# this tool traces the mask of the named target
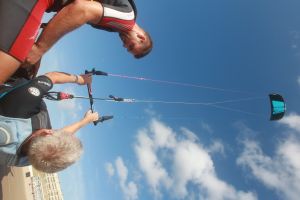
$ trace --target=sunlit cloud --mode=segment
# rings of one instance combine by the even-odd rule
[[[110,177],[114,176],[115,172],[114,168],[112,164],[113,163],[106,163],[105,165],[105,169],[107,173],[109,176]]]
[[[191,140],[189,141],[194,141],[195,142],[199,140],[198,136],[188,129],[184,127],[182,127],[181,130],[182,134],[184,134],[187,139]]]
[[[299,126],[300,122],[300,118],[297,114],[292,114],[287,116],[280,121],[281,124],[287,125],[289,129],[286,132],[286,136],[279,141],[275,146],[275,153],[272,157],[264,153],[260,145],[257,141],[250,139],[246,139],[242,141],[244,149],[237,160],[238,164],[250,170],[253,176],[267,187],[276,191],[276,192],[280,197],[281,199],[294,200],[298,200],[300,195],[300,163],[299,159],[300,149]],[[246,129],[249,131],[249,128]]]
[[[171,181],[166,170],[163,168],[162,164],[159,160],[159,159],[154,150],[155,148],[155,144],[152,138],[149,137],[146,131],[147,130],[141,130],[138,134],[137,138],[138,142],[135,147],[135,151],[137,155],[140,168],[146,177],[147,181],[156,197],[160,197],[161,195],[160,190],[160,186],[163,186],[167,188],[171,185]]]
[[[296,131],[300,133],[300,117],[299,115],[295,113],[291,113],[290,115],[286,116],[278,122],[282,123],[280,124],[284,124],[286,125],[290,128],[295,130]]]
[[[138,199],[138,188],[136,184],[132,181],[129,181],[128,183],[128,170],[124,163],[122,158],[120,157],[118,157],[115,162],[117,174],[118,174],[120,186],[122,190],[126,200],[133,200]]]
[[[298,200],[300,195],[300,162],[298,158],[300,151],[300,141],[293,138],[289,138],[284,141],[278,145],[275,156],[271,157],[264,154],[261,148],[257,142],[249,140],[244,142],[244,150],[236,162],[240,165],[249,168],[254,177],[261,182],[266,186],[277,191],[281,195],[283,199]]]
[[[210,125],[204,122],[201,122],[201,126],[203,130],[207,131],[209,133],[213,133],[213,130]]]
[[[117,157],[117,159],[115,161],[115,165],[111,164],[113,163],[107,162],[105,165],[105,169],[109,177],[113,177],[116,174],[118,177],[120,187],[124,196],[124,199],[129,200],[134,200],[138,199],[138,188],[137,184],[133,181],[129,181],[128,178],[128,169],[123,160],[122,157]]]
[[[219,153],[224,156],[225,154],[225,148],[222,142],[218,140],[214,140],[211,145],[207,148],[207,151],[210,153]]]
[[[163,191],[167,191],[172,198],[183,199],[211,199],[215,200],[228,199],[235,199],[252,200],[257,199],[255,193],[246,191],[241,191],[236,189],[230,184],[218,178],[213,161],[208,150],[199,142],[195,134],[185,128],[181,129],[183,133],[179,134],[158,120],[154,119],[150,122],[149,127],[143,129],[138,132],[137,139],[135,146],[135,151],[137,156],[140,169],[156,198],[163,198]],[[216,143],[215,147],[218,151],[222,151],[221,143]],[[193,185],[195,189],[191,189],[188,185]]]

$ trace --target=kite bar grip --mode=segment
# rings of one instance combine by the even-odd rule
[[[108,76],[108,73],[101,71],[95,71],[95,75],[99,75]]]
[[[97,121],[94,121],[95,126],[96,125],[100,122],[103,123],[104,121],[112,119],[114,117],[111,115],[109,116],[104,116],[100,117]]]
[[[98,70],[94,70],[96,69],[94,67],[91,71],[85,70],[85,74],[92,73],[92,75],[97,75],[108,76],[108,73]]]

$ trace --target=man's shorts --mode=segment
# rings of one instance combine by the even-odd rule
[[[124,32],[128,31],[132,29],[135,23],[136,13],[136,8],[133,2],[134,1],[123,0],[119,1],[103,0],[101,3],[103,7],[103,16],[101,20],[98,24],[93,24],[92,26],[96,28],[103,29],[109,31]]]
[[[53,4],[54,0],[0,0],[0,50],[10,55],[20,61],[23,62],[27,56],[33,45],[38,34],[39,28],[41,21],[43,15],[48,8]]]

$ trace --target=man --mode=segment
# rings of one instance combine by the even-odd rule
[[[0,164],[11,166],[25,166],[31,164],[37,169],[49,173],[57,172],[64,169],[78,160],[82,152],[82,146],[80,140],[75,137],[75,132],[87,124],[98,120],[99,116],[98,113],[93,113],[89,110],[82,119],[74,123],[59,130],[44,129],[43,125],[33,122],[31,118],[40,112],[42,99],[45,94],[52,88],[53,84],[72,83],[76,83],[82,85],[91,83],[91,77],[89,74],[81,75],[71,75],[66,73],[56,72],[51,72],[28,81],[16,83],[14,87],[4,86],[0,93]]]
[[[118,32],[125,48],[138,59],[148,54],[152,48],[152,42],[150,37],[136,22],[136,9],[133,0],[99,0],[95,1],[89,0],[25,0],[21,1],[15,0],[0,0],[0,25],[1,29],[0,36],[0,83],[4,83],[20,66],[25,60],[27,56],[27,63],[34,64],[39,61],[44,53],[51,48],[54,43],[67,33],[77,28],[86,23],[90,24],[94,27],[105,30]],[[52,12],[58,12],[50,21],[41,34],[35,44],[34,43],[42,17],[45,11]]]

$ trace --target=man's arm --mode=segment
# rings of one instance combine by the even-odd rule
[[[45,74],[45,76],[46,76],[51,80],[53,84],[57,84],[72,83],[76,83],[80,85],[91,84],[92,80],[92,76],[91,74],[87,74],[77,75],[61,72],[50,72]]]
[[[94,1],[82,0],[75,0],[74,2],[66,6],[55,15],[44,29],[42,33],[35,44],[33,45],[32,49],[27,58],[27,62],[33,64],[37,62],[47,50],[49,50],[55,43],[57,41],[66,34],[81,26],[86,23],[96,23],[100,21],[102,17],[103,13],[103,9],[102,5],[98,2]]]
[[[80,120],[79,121],[72,124],[61,129],[60,130],[67,133],[74,134],[81,128],[90,123],[99,119],[99,116],[97,112],[92,113],[92,111],[90,110],[88,111],[87,111],[84,117]]]

